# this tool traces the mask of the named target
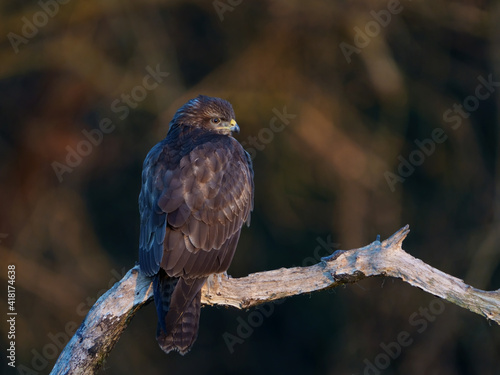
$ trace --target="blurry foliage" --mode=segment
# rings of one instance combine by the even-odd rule
[[[9,235],[0,242],[2,265],[17,264],[17,364],[32,368],[32,360],[52,343],[49,334],[63,333],[68,322],[79,322],[96,297],[136,262],[139,225],[137,205],[143,159],[151,147],[165,136],[171,116],[186,100],[201,93],[231,100],[243,132],[236,137],[248,145],[252,136],[261,142],[254,161],[256,196],[251,228],[244,230],[229,274],[236,276],[284,266],[301,265],[313,256],[319,240],[330,238],[343,249],[354,248],[390,234],[408,222],[412,230],[404,249],[425,261],[482,289],[500,288],[500,242],[498,98],[497,88],[455,131],[443,118],[444,112],[474,93],[480,76],[500,81],[500,8],[497,2],[475,1],[400,2],[402,9],[348,62],[339,46],[343,42],[353,45],[357,27],[363,31],[375,12],[388,8],[388,1],[244,1],[219,15],[212,2],[151,0],[144,2],[68,2],[59,6],[35,35],[13,48],[8,33],[23,35],[24,16],[30,22],[42,8],[36,1],[5,1],[1,5],[0,86],[0,232]],[[401,331],[409,332],[414,342],[392,361],[383,374],[494,374],[500,367],[500,329],[478,316],[450,305],[420,334],[408,319],[432,301],[432,297],[397,281],[377,278],[331,291],[286,300],[230,354],[222,336],[225,331],[235,335],[241,317],[245,322],[251,312],[204,307],[199,339],[188,356],[164,355],[155,343],[156,317],[152,305],[139,312],[113,351],[102,372],[108,374],[263,373],[360,374],[382,351],[380,344],[394,342]],[[439,126],[449,137],[392,192],[383,175],[387,171],[398,174],[399,154],[405,159]],[[51,163],[65,163],[69,147],[75,149],[106,117],[112,120],[113,130],[59,182]],[[121,119],[112,103],[133,92],[147,74],[147,66],[171,73]],[[277,110],[296,115],[282,131],[264,134]],[[41,373],[47,373],[56,359],[50,357]],[[6,325],[2,325],[1,342],[6,341]],[[6,284],[6,267],[0,274]],[[0,301],[6,307],[5,293]]]

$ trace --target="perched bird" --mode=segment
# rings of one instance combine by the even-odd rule
[[[154,297],[158,317],[157,342],[166,353],[175,350],[184,355],[190,349],[197,337],[201,303],[201,289],[209,275],[226,271],[233,258],[243,224],[249,225],[254,196],[253,171],[250,156],[231,135],[239,130],[231,104],[223,99],[200,95],[184,104],[172,118],[166,138],[151,149],[143,163],[142,186],[139,198],[139,207],[141,220],[139,254],[140,269],[145,275],[153,277]]]

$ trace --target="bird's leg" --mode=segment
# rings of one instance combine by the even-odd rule
[[[210,294],[210,289],[216,289],[216,285],[219,284],[219,286],[222,282],[223,277],[227,278],[231,277],[227,274],[226,270],[225,272],[221,273],[212,274],[208,276],[206,283],[207,288],[208,290],[208,294]]]
[[[336,259],[342,254],[345,252],[349,251],[347,250],[336,250],[335,252],[328,256],[324,257],[321,258],[321,262],[326,262],[331,261]]]

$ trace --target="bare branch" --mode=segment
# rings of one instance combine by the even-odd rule
[[[402,243],[409,231],[406,225],[388,239],[382,242],[376,241],[362,248],[345,251],[338,251],[318,264],[308,267],[287,268],[251,274],[246,277],[234,279],[220,274],[211,277],[202,290],[202,303],[208,305],[220,305],[245,308],[287,297],[335,287],[341,284],[356,282],[364,278],[374,276],[389,276],[398,278],[429,293],[442,298],[483,316],[500,324],[500,290],[488,292],[471,287],[461,280],[442,272],[411,256],[402,249]],[[93,374],[101,365],[138,309],[153,299],[151,280],[140,273],[137,265],[126,274],[127,275],[98,300],[88,314],[80,327],[61,354],[51,374]]]

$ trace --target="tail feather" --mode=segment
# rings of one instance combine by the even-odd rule
[[[164,271],[160,269],[159,273],[153,277],[153,286],[154,300],[157,312],[158,320],[158,332],[161,328],[161,330],[166,331],[165,318],[170,308],[171,300],[172,295],[179,280],[178,278],[172,278],[168,277]]]
[[[175,350],[182,354],[187,353],[197,338],[201,304],[201,289],[207,278],[195,279],[185,279],[181,278],[177,279],[170,278],[166,276],[158,283],[159,287],[154,289],[155,293],[155,302],[157,307],[159,322],[158,320],[157,339],[160,346],[166,353]],[[175,284],[171,281],[175,279]]]

